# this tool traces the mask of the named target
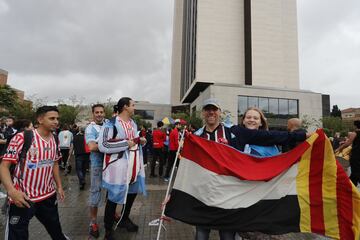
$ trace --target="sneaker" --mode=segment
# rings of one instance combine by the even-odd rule
[[[129,218],[126,219],[121,221],[118,226],[121,228],[127,228],[125,229],[129,232],[137,232],[138,230],[138,226],[132,222]]]
[[[165,177],[164,180],[166,182],[170,181],[169,180],[169,178]]]
[[[98,238],[99,236],[99,229],[98,224],[94,223],[92,223],[91,225],[90,223],[89,230],[89,235],[94,236],[92,237]]]

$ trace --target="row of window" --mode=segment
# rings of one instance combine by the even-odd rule
[[[196,70],[196,39],[197,23],[196,25],[197,19],[197,0],[186,0],[182,3],[184,4],[184,8],[183,39],[182,66],[181,89],[180,87],[181,98],[183,97],[191,85],[195,78]]]
[[[252,107],[256,107],[262,110],[267,117],[277,117],[279,118],[296,117],[299,115],[298,106],[298,100],[294,99],[272,98],[265,97],[243,96],[238,96],[238,115],[240,116],[244,114],[247,108]]]
[[[134,114],[137,115],[141,116],[143,118],[141,119],[148,120],[154,120],[154,111],[152,110],[135,110]]]

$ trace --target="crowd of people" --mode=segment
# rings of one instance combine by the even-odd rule
[[[16,120],[10,116],[1,124],[0,143],[1,164],[0,169],[0,180],[8,193],[6,239],[28,239],[28,226],[32,217],[36,216],[45,227],[52,239],[69,239],[62,231],[58,211],[57,199],[62,200],[66,196],[62,187],[60,172],[64,170],[64,175],[71,172],[71,160],[74,155],[75,167],[79,182],[79,189],[84,191],[86,183],[86,174],[90,171],[89,194],[89,236],[97,239],[100,235],[98,210],[105,202],[104,231],[106,240],[114,239],[113,230],[114,224],[131,232],[136,232],[140,227],[130,219],[131,209],[138,194],[146,195],[145,176],[145,167],[149,170],[148,176],[152,178],[159,177],[168,182],[175,163],[180,142],[180,134],[186,127],[179,121],[175,121],[172,128],[159,121],[155,129],[147,129],[143,126],[138,127],[132,118],[136,106],[131,98],[122,97],[114,107],[114,113],[112,119],[105,119],[105,106],[97,103],[91,107],[92,121],[85,127],[63,125],[59,124],[59,110],[53,106],[44,106],[37,109],[36,116],[37,121],[34,126],[30,120]],[[257,156],[273,156],[290,150],[310,136],[302,127],[301,120],[296,118],[288,119],[288,131],[269,131],[268,124],[264,114],[260,109],[253,107],[246,110],[238,125],[228,126],[221,122],[221,107],[218,100],[211,98],[204,101],[202,108],[202,115],[204,126],[196,130],[188,126],[188,132],[209,140],[229,145],[245,153]],[[334,150],[341,151],[352,144],[352,153],[350,158],[351,172],[350,180],[356,185],[360,182],[360,121],[355,121],[356,129],[346,141],[341,142],[334,139]],[[211,229],[203,226],[196,226],[196,240],[208,240]],[[220,239],[225,240],[235,239],[236,231],[219,231]],[[123,205],[121,212],[116,212],[117,205]]]

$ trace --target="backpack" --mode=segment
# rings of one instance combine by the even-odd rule
[[[30,148],[32,144],[32,141],[34,137],[33,130],[24,130],[24,140],[23,147],[20,153],[19,154],[19,159],[18,163],[20,168],[20,178],[22,179],[24,171],[25,166],[26,158],[27,153]],[[56,150],[57,154],[59,154],[58,149],[58,141],[56,135],[54,135]],[[13,165],[12,169],[10,169],[10,172],[12,176],[13,176],[16,165]]]
[[[34,135],[32,130],[24,130],[24,142],[23,147],[20,153],[19,154],[19,159],[18,163],[20,168],[20,177],[22,180],[25,165],[27,153],[31,146]],[[12,173],[13,176],[14,172],[14,170]],[[14,169],[15,171],[15,166]]]

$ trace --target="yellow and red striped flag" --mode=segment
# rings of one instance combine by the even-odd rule
[[[300,228],[301,232],[312,232],[328,236],[337,239],[360,239],[360,196],[359,191],[351,182],[340,164],[336,161],[330,141],[325,135],[322,130],[318,130],[312,137],[307,140],[310,144],[309,149],[303,154],[299,164],[299,169],[297,179],[297,186],[298,198],[301,210],[300,223]]]

